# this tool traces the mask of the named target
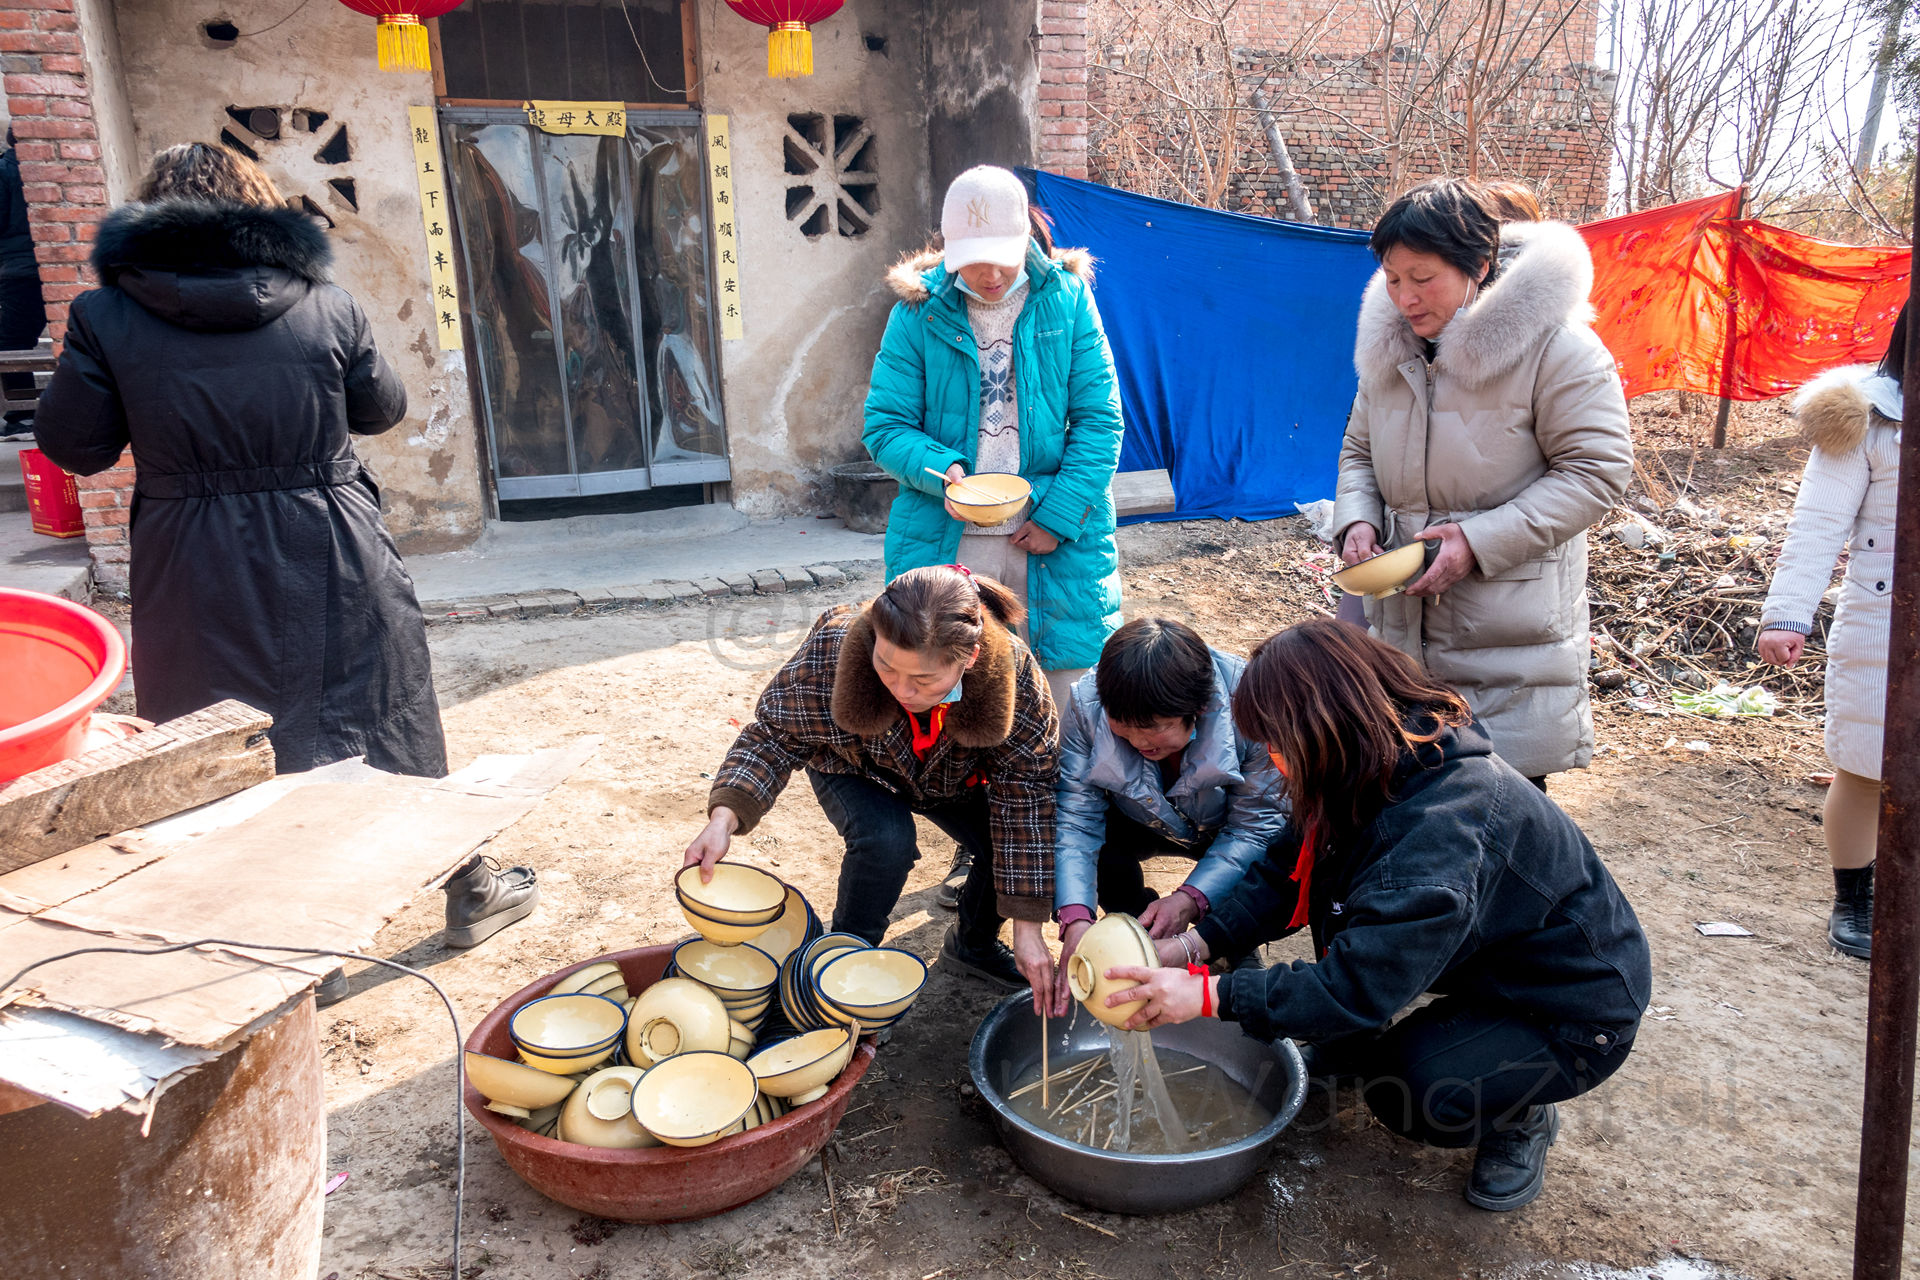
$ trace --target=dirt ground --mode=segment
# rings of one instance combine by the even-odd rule
[[[542,1199],[508,1171],[483,1131],[469,1132],[466,1275],[521,1278],[873,1276],[913,1280],[977,1277],[1485,1277],[1503,1280],[1837,1276],[1850,1258],[1868,971],[1826,948],[1823,923],[1831,886],[1819,833],[1818,722],[1799,709],[1766,726],[1666,718],[1633,708],[1626,687],[1595,704],[1601,752],[1591,770],[1554,779],[1551,794],[1590,834],[1649,929],[1655,959],[1654,1005],[1627,1066],[1597,1093],[1566,1106],[1545,1195],[1522,1212],[1486,1215],[1459,1196],[1471,1153],[1418,1148],[1373,1125],[1350,1092],[1314,1095],[1254,1181],[1228,1201],[1177,1216],[1127,1219],[1059,1200],[1013,1165],[966,1082],[966,1045],[996,995],[979,982],[939,972],[857,1092],[832,1146],[832,1202],[818,1161],[764,1200],[710,1221],[667,1227],[608,1224]],[[451,991],[467,1026],[540,973],[599,953],[684,936],[667,884],[700,820],[708,780],[764,681],[821,608],[874,590],[872,573],[843,590],[655,610],[436,627],[432,641],[454,763],[603,734],[600,752],[491,850],[539,868],[544,900],[535,915],[471,954],[440,949],[437,895],[422,898],[382,935],[382,953],[427,968]],[[418,983],[355,972],[355,996],[325,1013],[331,1168],[351,1176],[327,1201],[323,1278],[416,1277],[445,1253],[453,1165],[450,1034],[436,999]],[[1128,612],[1179,616],[1235,650],[1329,602],[1305,521],[1140,526],[1123,532]],[[1643,456],[1693,475],[1677,493],[1746,525],[1790,504],[1800,459],[1777,413],[1744,414],[1724,455],[1696,455],[1689,424],[1640,401]],[[838,845],[804,783],[735,852],[796,883],[825,916],[832,905]],[[949,920],[931,897],[952,846],[929,834],[889,939],[932,960]],[[1702,937],[1695,924],[1735,921],[1753,937]],[[1739,666],[1738,654],[1701,652],[1691,662]]]

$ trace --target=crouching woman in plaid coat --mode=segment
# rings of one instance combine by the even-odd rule
[[[822,615],[799,650],[773,678],[718,773],[708,800],[709,822],[685,852],[685,865],[711,866],[726,855],[732,835],[750,832],[772,806],[795,768],[804,768],[822,808],[846,843],[831,926],[879,944],[918,853],[914,815],[923,815],[973,854],[973,868],[960,895],[957,924],[946,935],[940,962],[1012,990],[1031,985],[1040,1009],[1050,994],[1052,966],[1041,932],[1052,906],[1058,720],[1043,672],[1017,633],[1025,610],[1007,587],[956,566],[933,566],[904,572],[864,606],[838,606]],[[998,940],[1003,916],[1013,920],[1012,951]]]

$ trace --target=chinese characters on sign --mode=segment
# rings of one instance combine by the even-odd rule
[[[609,136],[624,136],[627,128],[625,104],[621,102],[529,100],[523,104],[529,124],[542,131],[553,134],[593,134]]]
[[[710,114],[706,118],[709,172],[714,228],[714,278],[723,339],[734,340],[743,337],[735,222],[735,207],[731,177],[731,135],[727,116]]]
[[[442,161],[437,139],[435,113],[432,107],[414,106],[407,108],[428,253],[428,271],[432,292],[432,312],[440,350],[459,350],[463,348],[459,302]]]

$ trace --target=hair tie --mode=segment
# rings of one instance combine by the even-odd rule
[[[954,570],[971,580],[973,576],[971,570],[963,564],[955,563],[944,566]]]

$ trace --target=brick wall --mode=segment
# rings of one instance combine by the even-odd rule
[[[1236,123],[1230,178],[1220,204],[1229,209],[1290,219],[1294,216],[1259,120],[1248,104],[1249,86],[1264,83],[1293,164],[1306,185],[1316,223],[1367,228],[1399,192],[1430,176],[1468,173],[1457,92],[1449,97],[1450,115],[1432,111],[1417,127],[1395,130],[1391,121],[1411,64],[1404,16],[1390,48],[1372,0],[1337,0],[1313,6],[1302,0],[1241,0],[1228,18],[1234,77],[1247,108]],[[1599,8],[1589,0],[1559,0],[1571,17],[1542,59],[1542,67],[1483,123],[1479,174],[1524,180],[1539,192],[1550,216],[1580,221],[1604,215],[1610,167],[1608,116],[1611,74],[1594,63]],[[1180,77],[1182,89],[1224,105],[1226,77],[1213,68],[1162,70],[1152,64],[1148,38],[1157,28],[1142,25],[1137,16],[1171,8],[1165,1],[1092,0],[1089,24],[1091,80],[1090,174],[1097,182],[1187,200],[1199,174],[1190,128],[1177,113],[1155,112],[1155,81]],[[1218,56],[1189,30],[1185,49],[1194,59]],[[1211,155],[1225,149],[1216,131]]]
[[[1040,114],[1038,168],[1079,179],[1088,177],[1088,4],[1081,0],[1041,0],[1039,110]]]
[[[52,338],[57,347],[64,339],[69,303],[95,282],[87,260],[97,225],[111,206],[82,28],[72,0],[0,0],[0,61]],[[127,527],[134,475],[130,452],[111,470],[78,482],[96,578],[110,587],[124,587],[128,564]]]

